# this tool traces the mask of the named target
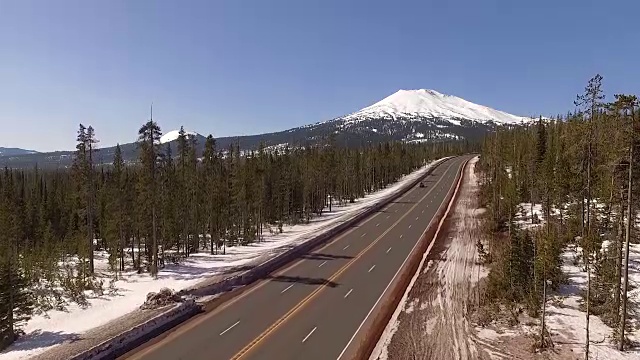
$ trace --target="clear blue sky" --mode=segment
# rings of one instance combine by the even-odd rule
[[[429,88],[518,115],[558,114],[573,108],[572,101],[593,74],[602,73],[608,98],[615,92],[640,93],[640,1],[538,0],[399,1],[299,0],[160,1],[122,0],[96,1],[0,0],[0,146],[29,148],[37,150],[73,149],[78,122],[93,125],[103,146],[134,141],[138,127],[148,118],[149,104],[154,102],[154,117],[165,132],[183,125],[188,129],[216,136],[249,134],[280,130],[328,119],[360,109],[400,89]]]

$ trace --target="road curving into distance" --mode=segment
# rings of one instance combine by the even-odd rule
[[[209,313],[196,317],[174,329],[159,340],[142,346],[126,354],[121,358],[152,360],[199,359],[216,360],[297,359],[312,360],[351,359],[355,354],[379,305],[383,304],[389,288],[397,279],[397,275],[418,244],[419,240],[441,206],[445,206],[446,195],[453,190],[457,176],[469,155],[445,160],[424,179],[425,188],[417,186],[365,220],[289,265],[252,285],[238,296],[232,298]]]

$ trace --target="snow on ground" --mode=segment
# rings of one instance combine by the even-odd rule
[[[518,205],[519,210],[516,216],[515,225],[522,229],[529,229],[537,227],[542,224],[543,217],[543,213],[541,204],[522,203]]]
[[[564,250],[562,271],[567,277],[567,283],[560,286],[559,292],[550,294],[547,303],[547,314],[546,323],[555,345],[554,353],[550,354],[550,358],[584,358],[584,345],[586,337],[586,312],[580,309],[583,303],[582,294],[586,290],[587,276],[582,263],[576,264],[575,260],[581,251],[580,247],[571,246]],[[590,358],[595,359],[628,360],[633,359],[640,359],[640,349],[636,348],[623,352],[618,351],[611,340],[612,329],[601,321],[599,317],[592,315],[590,319]],[[630,244],[630,258],[629,271],[630,285],[629,298],[631,311],[629,317],[631,323],[634,330],[626,335],[634,343],[640,343],[640,311],[631,310],[640,304],[640,244]],[[531,338],[539,329],[534,330],[526,324],[522,324],[513,329],[501,329],[499,334],[493,329],[488,328],[482,329],[478,332],[478,337],[486,341],[511,343],[519,338],[526,337]],[[524,229],[531,229],[541,226],[544,222],[543,213],[540,204],[521,203],[515,224]],[[599,216],[606,206],[594,199],[593,204],[595,210],[594,216]],[[532,223],[531,219],[532,214],[539,219],[540,223]],[[557,209],[552,209],[552,215],[559,216]],[[608,244],[606,240],[603,244],[603,251]]]
[[[263,256],[282,252],[290,247],[308,240],[352,218],[360,212],[400,190],[405,185],[421,176],[432,165],[435,161],[406,176],[393,185],[343,206],[334,206],[331,212],[327,211],[312,219],[310,223],[291,226],[283,226],[283,234],[272,234],[265,232],[265,237],[263,241],[245,246],[227,247],[225,255],[211,255],[207,253],[192,254],[179,265],[168,265],[158,273],[158,279],[154,280],[147,274],[139,274],[134,271],[124,272],[119,281],[113,283],[117,293],[109,294],[107,290],[112,274],[108,272],[108,254],[97,251],[95,261],[98,278],[104,281],[105,294],[100,296],[92,294],[88,295],[89,308],[84,309],[75,304],[69,305],[65,311],[49,311],[47,315],[36,315],[24,327],[26,334],[0,355],[1,360],[23,359],[45,351],[66,339],[59,334],[78,334],[107,323],[138,308],[145,300],[147,293],[167,287],[177,291],[195,285],[209,277],[230,272]]]
[[[424,257],[419,269],[414,276],[375,349],[370,359],[407,359],[411,358],[430,359],[471,359],[479,357],[473,330],[466,315],[469,308],[475,301],[478,295],[474,289],[477,282],[487,275],[487,271],[478,264],[476,241],[479,231],[481,209],[477,208],[477,178],[474,171],[478,158],[474,158],[467,167],[465,181],[457,202],[449,218],[450,227],[446,232],[447,236],[441,237]]]
[[[586,290],[586,272],[582,271],[581,265],[575,265],[574,260],[577,253],[568,248],[563,255],[563,271],[568,277],[567,284],[561,286],[558,294],[554,294],[547,303],[547,323],[549,332],[554,335],[553,339],[556,344],[570,347],[574,353],[583,355],[586,336],[586,313],[579,308],[582,301],[581,293]],[[606,325],[596,316],[590,316],[590,351],[592,359],[602,359],[621,360],[640,359],[640,349],[631,350],[623,353],[617,350],[610,340],[612,329]],[[630,244],[630,259],[629,272],[630,284],[633,289],[629,293],[629,300],[636,303],[640,295],[640,244]],[[627,335],[632,342],[640,342],[640,332],[636,329],[640,322],[640,312],[629,316],[635,330]],[[638,305],[630,305],[634,307]]]

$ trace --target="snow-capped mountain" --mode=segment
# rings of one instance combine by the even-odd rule
[[[235,138],[223,138],[217,139],[219,145],[226,146],[229,142],[237,139],[243,148],[256,148],[261,142],[270,147],[286,145],[292,146],[325,142],[332,133],[338,143],[349,145],[357,145],[391,140],[413,142],[421,142],[455,140],[478,140],[498,126],[515,126],[531,122],[532,118],[514,115],[470,102],[455,96],[442,94],[434,90],[421,89],[419,90],[400,90],[382,100],[353,113],[323,122],[316,123],[279,132]]]
[[[164,144],[178,139],[180,130],[173,130],[168,132],[161,136],[160,140],[160,144]],[[186,137],[193,136],[197,136],[199,135],[195,132],[185,130],[185,133]]]
[[[378,102],[361,110],[346,116],[341,119],[355,122],[372,118],[408,119],[421,119],[430,118],[446,120],[455,125],[460,125],[460,120],[468,120],[482,122],[493,122],[501,124],[519,124],[532,119],[514,115],[470,102],[456,96],[443,94],[434,90],[424,89],[417,90],[400,90]]]
[[[532,121],[532,118],[514,115],[470,102],[456,96],[443,94],[434,90],[420,89],[418,90],[400,90],[382,100],[353,113],[324,122],[289,130],[289,137],[302,138],[301,134],[332,133],[345,142],[370,142],[394,140],[414,142],[443,141],[448,140],[477,140],[497,126],[513,126],[522,125]],[[308,140],[314,136],[306,136]],[[283,139],[287,142],[291,143],[291,140]]]

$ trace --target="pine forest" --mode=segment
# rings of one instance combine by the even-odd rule
[[[264,146],[252,151],[241,151],[238,143],[225,149],[218,149],[212,136],[207,137],[203,153],[197,152],[196,139],[181,130],[177,140],[160,145],[161,129],[157,123],[151,120],[141,126],[138,135],[139,159],[133,163],[125,163],[118,145],[113,164],[96,164],[98,138],[94,127],[79,125],[73,166],[69,169],[47,170],[2,169],[0,180],[0,349],[10,344],[21,334],[21,327],[34,315],[55,309],[63,310],[70,302],[87,306],[86,291],[107,292],[105,283],[95,277],[94,254],[99,250],[107,253],[111,277],[116,282],[122,272],[133,270],[154,277],[167,263],[176,263],[196,252],[225,253],[227,247],[260,242],[265,231],[282,231],[282,225],[305,223],[336,205],[348,203],[385,187],[436,158],[468,152],[470,145],[465,142],[434,143],[385,143],[356,148],[339,147],[330,136],[322,146],[267,150]]]
[[[628,293],[638,285],[629,282],[629,245],[638,242],[637,228],[640,206],[640,111],[637,96],[614,93],[613,97],[605,97],[602,77],[598,74],[589,81],[583,93],[576,97],[573,112],[552,119],[541,118],[527,126],[499,130],[484,139],[478,168],[482,171],[480,202],[486,207],[484,237],[477,245],[483,261],[490,269],[484,295],[485,314],[489,319],[501,311],[516,319],[520,310],[540,319],[542,324],[538,342],[541,347],[550,347],[550,337],[545,326],[546,296],[566,281],[562,270],[563,256],[568,250],[573,260],[587,276],[581,307],[585,314],[585,354],[588,359],[591,343],[603,340],[590,338],[589,322],[595,314],[614,330],[611,336],[621,351],[629,346],[625,333],[631,329],[629,318],[636,310]],[[518,221],[522,212],[530,215],[524,223]],[[533,208],[541,208],[540,215],[534,214]]]

